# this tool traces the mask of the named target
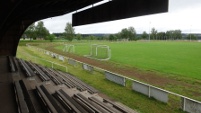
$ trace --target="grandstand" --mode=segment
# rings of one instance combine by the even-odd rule
[[[7,57],[7,62],[4,62],[5,66],[4,71],[9,70],[10,72],[8,77],[13,80],[12,85],[6,87],[10,92],[14,92],[14,96],[9,97],[10,102],[8,103],[16,109],[10,109],[9,113],[10,112],[16,112],[15,110],[21,113],[62,113],[88,113],[86,112],[95,113],[136,113],[133,110],[117,102],[114,102],[106,98],[99,96],[99,91],[94,88],[90,86],[73,76],[68,73],[66,73],[48,68],[20,59],[13,57]],[[5,96],[9,94],[5,91],[1,92],[1,96]],[[11,89],[7,87],[12,87]],[[5,101],[8,102],[8,100]],[[12,101],[15,100],[15,102]]]

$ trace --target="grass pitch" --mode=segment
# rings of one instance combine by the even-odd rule
[[[96,43],[110,46],[111,50],[112,57],[111,57],[110,61],[120,64],[138,68],[142,70],[149,70],[163,73],[168,74],[178,75],[182,77],[185,77],[197,79],[201,79],[201,43],[197,42],[184,42],[162,41],[158,41],[154,42],[150,41],[152,42],[102,42],[74,43],[75,47],[75,54],[83,56],[84,55],[86,55],[90,53],[90,45]],[[64,46],[62,45],[55,47],[58,49],[62,50]]]

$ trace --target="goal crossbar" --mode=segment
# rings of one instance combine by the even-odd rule
[[[90,55],[84,55],[84,56],[95,59],[100,60],[109,60],[111,57],[111,50],[109,46],[107,45],[93,44],[92,43],[91,48]],[[95,56],[98,56],[98,48],[106,48],[107,50],[107,58],[103,59],[94,58],[93,55],[93,47],[95,47]]]
[[[74,53],[75,51],[75,46],[70,44],[65,44],[64,48],[63,49],[64,52]]]

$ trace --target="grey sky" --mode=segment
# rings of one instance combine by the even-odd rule
[[[91,33],[116,33],[120,31],[124,28],[129,28],[127,27],[133,26],[137,32],[137,33],[141,33],[144,31],[149,32],[150,29],[154,27],[155,28],[159,31],[165,31],[175,29],[181,29],[183,33],[184,32],[189,33],[189,32],[196,33],[201,33],[201,0],[169,0],[169,9],[168,13],[164,13],[152,15],[136,17],[120,20],[101,23],[95,24],[86,25],[74,27],[76,33],[80,33],[84,34]],[[72,14],[69,14],[57,17],[53,17],[48,19],[43,20],[46,28],[52,33],[59,32],[64,32],[64,29],[67,22],[71,22],[72,16]]]

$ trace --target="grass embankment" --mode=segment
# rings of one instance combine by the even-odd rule
[[[100,91],[100,92],[105,94],[110,97],[110,98],[120,102],[128,106],[133,109],[135,109],[143,113],[171,113],[176,113],[181,112],[178,107],[179,107],[178,104],[175,103],[174,102],[170,102],[167,104],[162,103],[157,101],[153,99],[149,99],[148,97],[142,95],[131,90],[131,82],[128,82],[127,86],[125,87],[120,86],[116,84],[105,79],[104,75],[100,72],[96,72],[90,73],[86,71],[83,70],[80,65],[76,67],[69,65],[65,62],[60,61],[42,53],[34,49],[27,48],[26,46],[19,46],[18,48],[17,57],[28,59],[32,58],[27,55],[32,55],[38,57],[58,63],[68,66],[68,72],[74,75],[80,79],[94,87]],[[50,65],[43,63],[44,65],[49,66],[51,66]],[[175,104],[178,106],[176,108]]]

